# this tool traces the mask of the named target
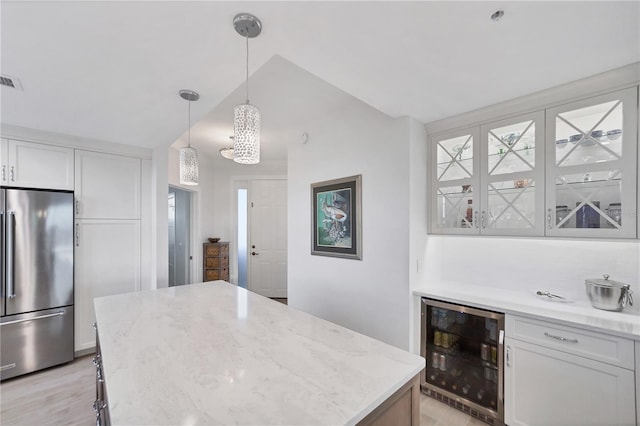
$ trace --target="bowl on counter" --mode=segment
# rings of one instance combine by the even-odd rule
[[[221,240],[219,239],[221,238],[214,237],[216,238],[207,238],[210,243],[216,243]]]
[[[622,311],[627,305],[632,306],[633,304],[632,292],[629,284],[625,284],[617,281],[609,280],[609,275],[605,274],[602,279],[589,279],[585,280],[586,293],[593,307],[599,309],[611,311]]]

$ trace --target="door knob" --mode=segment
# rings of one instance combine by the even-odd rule
[[[253,256],[259,255],[259,253],[257,253],[254,251],[252,251],[251,254]]]

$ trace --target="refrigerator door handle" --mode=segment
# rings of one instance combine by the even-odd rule
[[[7,296],[10,300],[16,297],[14,285],[14,238],[15,216],[15,211],[7,211],[6,236],[6,272],[7,292]]]
[[[24,322],[37,320],[49,318],[57,316],[62,316],[66,313],[65,312],[64,310],[61,311],[36,317],[28,318],[1,323],[0,326],[4,326],[14,324],[22,323]]]

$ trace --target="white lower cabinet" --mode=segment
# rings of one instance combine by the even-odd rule
[[[141,245],[140,234],[140,220],[76,220],[75,277],[75,350],[79,351],[92,348],[96,345],[95,332],[91,325],[95,322],[93,298],[136,291],[140,291],[140,249]]]
[[[525,425],[636,425],[636,387],[634,370],[584,357],[585,351],[581,346],[586,338],[593,339],[599,334],[563,326],[551,327],[546,331],[542,331],[545,326],[554,324],[511,316],[506,322],[505,359],[505,421],[509,426]],[[626,359],[634,354],[632,341],[602,334],[603,342],[610,342],[611,338],[623,341],[620,350],[631,352],[620,357]],[[538,327],[529,327],[533,333],[520,339],[514,338],[514,328],[518,328],[518,323],[534,324]],[[540,337],[549,339],[549,344],[537,341]],[[520,327],[520,334],[525,327]],[[601,355],[595,354],[594,359]]]

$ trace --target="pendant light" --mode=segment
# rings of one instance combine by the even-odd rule
[[[262,24],[258,18],[248,13],[240,13],[234,17],[233,24],[236,31],[246,39],[246,103],[234,106],[234,161],[243,164],[257,164],[260,160],[260,114],[259,109],[249,103],[249,84],[248,80],[249,58],[249,38],[257,37],[261,32]]]
[[[194,91],[184,89],[179,91],[180,97],[188,101],[188,146],[180,149],[179,162],[180,160],[180,184],[187,185],[198,185],[198,168],[197,149],[190,147],[190,131],[191,127],[190,120],[190,114],[191,102],[199,100],[199,94]]]

